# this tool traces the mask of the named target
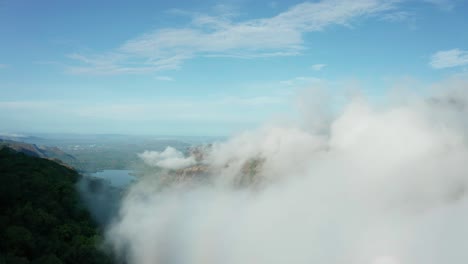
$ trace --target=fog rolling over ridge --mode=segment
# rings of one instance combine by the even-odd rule
[[[188,166],[203,166],[202,175],[171,183],[164,182],[171,174],[164,170],[144,176],[130,188],[121,205],[119,217],[108,229],[106,239],[120,257],[133,264],[282,264],[286,263],[305,264],[406,264],[467,263],[468,224],[468,199],[466,189],[468,181],[468,139],[467,118],[468,86],[466,82],[452,80],[427,96],[401,96],[402,100],[375,107],[363,97],[351,97],[339,112],[329,111],[325,108],[308,110],[302,126],[271,125],[240,134],[226,141],[206,148],[201,158],[185,157],[173,149],[155,153],[147,152],[140,156],[151,165],[171,170]]]

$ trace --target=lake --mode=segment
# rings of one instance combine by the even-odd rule
[[[112,186],[117,187],[125,187],[135,180],[135,177],[130,174],[134,171],[130,170],[105,170],[90,174],[92,176],[98,178],[103,179],[109,182]]]

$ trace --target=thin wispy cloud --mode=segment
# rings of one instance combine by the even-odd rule
[[[355,19],[394,12],[398,1],[368,0],[349,1],[341,0],[323,0],[319,2],[306,2],[298,4],[275,16],[267,18],[253,19],[242,21],[235,21],[232,15],[226,15],[226,11],[220,11],[221,15],[193,14],[190,23],[184,27],[165,28],[146,33],[122,43],[118,48],[103,54],[71,54],[67,57],[76,62],[67,69],[72,73],[110,74],[129,73],[142,73],[163,70],[170,70],[179,68],[185,60],[195,57],[204,56],[219,56],[245,58],[283,56],[297,55],[307,48],[304,39],[304,34],[310,32],[321,31],[332,25],[350,26]]]
[[[8,67],[8,65],[6,64],[0,64],[0,69],[3,69]]]
[[[274,9],[278,7],[278,3],[275,1],[270,2],[268,3],[268,7]]]
[[[15,111],[20,110],[18,111],[31,110],[43,110],[56,109],[53,107],[63,107],[64,105],[56,102],[32,101],[0,101],[0,108],[1,110],[10,111]]]
[[[279,83],[286,86],[306,86],[312,84],[324,83],[322,82],[326,81],[316,77],[308,77],[300,76],[288,80],[284,80]]]
[[[289,102],[283,97],[271,95],[269,96],[252,96],[248,97],[234,96],[221,96],[201,98],[163,98],[157,101],[145,102],[132,102],[118,103],[110,102],[97,104],[89,103],[75,103],[68,101],[0,101],[0,112],[15,114],[30,112],[40,115],[47,115],[52,112],[57,112],[68,114],[70,118],[86,118],[94,120],[137,121],[158,121],[170,119],[188,122],[188,121],[213,120],[235,120],[250,119],[241,113],[232,112],[232,109],[251,111],[259,111],[267,106],[285,106]]]
[[[397,11],[399,12],[394,12],[386,14],[381,17],[381,20],[391,22],[400,22],[409,20],[414,19],[414,14],[410,13],[412,12],[404,11]]]
[[[174,79],[172,77],[168,76],[156,76],[155,79],[161,81],[174,81]]]
[[[311,66],[312,70],[317,71],[319,71],[322,70],[325,66],[326,68],[326,64],[315,64]]]
[[[445,11],[449,11],[453,9],[455,6],[455,2],[452,0],[423,0],[423,2],[429,3],[434,5],[438,8]]]
[[[171,56],[165,57],[153,62],[133,61],[133,57],[121,53],[113,52],[107,54],[96,56],[87,56],[75,53],[68,55],[69,58],[81,63],[81,66],[67,66],[67,72],[74,74],[120,74],[145,73],[163,70],[171,70],[179,68],[182,61],[188,58],[188,57],[181,54],[175,54]]]
[[[431,56],[430,62],[430,66],[436,69],[450,68],[454,67],[458,67],[468,65],[468,51],[464,50],[456,49],[452,49],[450,50],[438,51]]]
[[[258,106],[260,107],[270,105],[286,104],[285,99],[277,96],[268,96],[246,97],[238,97],[230,96],[232,97],[227,97],[218,102],[217,104],[224,105],[230,105],[245,106],[254,107]]]

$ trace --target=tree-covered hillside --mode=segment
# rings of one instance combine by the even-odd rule
[[[0,154],[0,264],[21,263],[110,263],[110,258],[96,248],[100,241],[96,227],[80,201],[75,185],[80,176],[77,172],[50,160],[35,157],[31,157],[7,148],[2,148]]]

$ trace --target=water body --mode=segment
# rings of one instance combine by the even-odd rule
[[[131,175],[132,171],[133,170],[105,170],[94,173],[93,172],[90,176],[98,178],[103,179],[110,183],[110,185],[114,187],[121,188],[126,187],[135,180],[135,177]]]
[[[135,176],[131,176],[132,170],[104,170],[99,172],[84,175],[78,183],[77,187],[82,199],[93,218],[101,227],[107,226],[118,213],[121,201],[126,189],[135,180]]]

